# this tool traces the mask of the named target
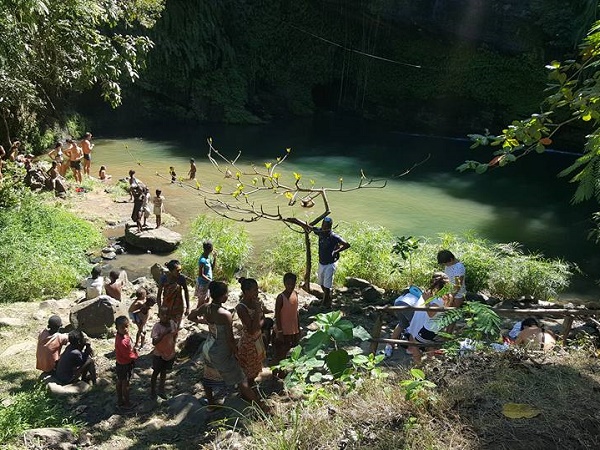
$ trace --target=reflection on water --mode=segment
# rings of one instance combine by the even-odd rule
[[[405,135],[383,130],[370,130],[341,123],[328,124],[297,121],[289,124],[254,127],[217,126],[212,129],[204,128],[171,130],[169,141],[147,130],[145,139],[127,138],[96,140],[94,164],[105,164],[113,177],[122,178],[132,167],[152,191],[162,188],[166,210],[181,221],[180,231],[184,232],[192,219],[207,211],[202,198],[193,188],[170,183],[168,168],[174,166],[179,176],[185,176],[189,169],[189,157],[195,157],[198,168],[197,176],[202,186],[211,188],[224,182],[223,177],[214,170],[206,158],[206,137],[212,136],[216,147],[232,158],[242,150],[242,163],[262,166],[265,161],[284,155],[286,146],[293,148],[281,174],[292,184],[292,172],[303,173],[303,180],[314,179],[316,185],[336,187],[341,176],[346,188],[358,183],[361,168],[368,177],[394,177],[429,156],[427,161],[403,177],[389,179],[386,189],[366,189],[347,193],[331,192],[329,196],[334,220],[371,222],[385,226],[397,235],[435,236],[441,232],[462,233],[469,231],[496,242],[522,242],[527,249],[577,262],[586,270],[596,270],[595,248],[585,239],[593,204],[569,206],[573,188],[565,179],[557,179],[556,174],[574,159],[568,155],[547,155],[533,156],[514,165],[482,176],[457,173],[454,168],[466,159],[484,159],[482,151],[478,154],[468,149],[469,142]],[[256,246],[260,247],[268,237],[279,229],[280,224],[263,220],[247,226]],[[289,211],[283,213],[303,216],[305,212],[299,208]],[[314,217],[321,212],[318,205],[309,212]],[[280,197],[279,204],[286,205]]]

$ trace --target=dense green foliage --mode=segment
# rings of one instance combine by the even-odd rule
[[[217,264],[213,274],[214,279],[230,280],[239,269],[246,263],[252,248],[248,233],[242,225],[237,223],[201,215],[191,225],[188,233],[184,238],[179,250],[184,271],[189,276],[195,278],[198,272],[198,260],[203,250],[202,245],[204,241],[208,240],[212,241],[217,257]]]
[[[9,401],[0,403],[0,439],[4,445],[10,440],[18,437],[24,431],[28,429],[50,427],[68,427],[74,430],[77,430],[77,424],[70,416],[67,410],[54,398],[50,394],[45,385],[40,383],[29,390],[24,390],[6,399]]]
[[[461,237],[449,234],[440,235],[438,239],[422,239],[418,247],[411,252],[410,271],[406,262],[393,252],[394,238],[387,229],[362,222],[353,224],[340,223],[335,231],[351,244],[351,248],[343,252],[338,263],[335,282],[340,286],[348,276],[363,278],[386,289],[400,290],[411,284],[427,287],[432,272],[441,269],[436,263],[437,252],[442,249],[449,249],[465,264],[467,289],[471,292],[481,292],[499,298],[516,298],[527,296],[545,300],[557,297],[559,293],[568,287],[574,268],[571,264],[558,259],[549,259],[537,254],[527,254],[521,251],[518,244],[495,244],[472,235]],[[303,235],[286,230],[273,238],[270,245],[263,254],[264,271],[281,274],[287,271],[304,273]],[[317,255],[317,238],[312,238],[313,254]],[[398,270],[399,266],[407,266],[405,270]],[[317,261],[312,265],[315,274]]]
[[[369,377],[378,378],[383,376],[381,369],[376,367],[383,359],[383,355],[373,355],[365,356],[359,346],[348,350],[347,345],[355,340],[364,341],[370,338],[369,333],[360,326],[355,326],[348,320],[343,318],[341,311],[334,311],[327,313],[318,314],[314,317],[316,329],[308,334],[291,352],[287,359],[280,362],[279,368],[287,372],[285,382],[286,388],[295,388],[299,387],[306,393],[312,394],[311,398],[317,399],[320,394],[325,392],[324,385],[337,383],[346,390],[352,390],[360,383]]]
[[[86,251],[104,244],[104,239],[97,228],[57,205],[46,204],[38,197],[26,190],[21,190],[18,204],[13,196],[7,199],[13,203],[12,207],[0,207],[0,286],[0,302],[28,301],[37,300],[45,297],[66,295],[89,271],[90,266],[86,256]],[[8,187],[5,192],[16,192]],[[3,195],[3,204],[7,198]]]
[[[0,107],[3,125],[0,129],[0,142],[6,144],[16,136],[38,145],[47,140],[46,129],[51,130],[63,120],[71,94],[96,86],[105,100],[115,106],[121,103],[121,84],[124,80],[135,81],[139,76],[139,70],[144,66],[144,57],[153,43],[141,33],[153,25],[163,7],[163,0],[140,0],[121,2],[110,0],[7,0],[0,3]]]
[[[317,2],[306,0],[296,2],[227,0],[218,2],[172,0],[167,3],[163,15],[150,35],[157,45],[150,53],[148,69],[140,83],[133,86],[136,110],[141,104],[148,117],[168,116],[184,119],[245,123],[285,116],[311,114],[316,108],[350,111],[364,116],[400,120],[406,125],[449,126],[448,121],[475,124],[475,117],[500,120],[526,111],[540,101],[543,89],[541,48],[546,39],[544,32],[547,26],[520,19],[531,42],[517,54],[502,52],[490,45],[463,39],[459,35],[441,36],[439,32],[425,32],[411,24],[386,1],[358,2],[339,1]],[[536,11],[541,22],[545,16],[542,7]],[[492,13],[494,6],[486,7],[487,13]],[[452,110],[450,118],[442,117]]]

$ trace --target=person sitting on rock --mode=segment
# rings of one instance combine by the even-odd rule
[[[524,346],[531,349],[536,349],[546,351],[552,350],[556,343],[556,337],[550,332],[541,327],[535,318],[528,318],[522,321],[521,331],[515,341],[515,345]]]
[[[109,274],[109,280],[104,286],[106,294],[115,299],[121,301],[123,281],[120,278],[119,272],[115,271],[111,271]]]
[[[101,275],[101,270],[99,266],[94,266],[91,271],[91,277],[87,278],[85,283],[86,295],[86,300],[94,299],[102,295],[104,286],[104,279]]]
[[[92,357],[93,353],[90,343],[86,341],[82,332],[78,330],[73,330],[68,335],[68,340],[69,344],[61,355],[56,367],[55,376],[60,384],[64,385],[76,383],[79,379],[89,383],[96,384],[96,372],[95,363]]]
[[[68,334],[58,332],[62,325],[62,321],[59,316],[54,315],[49,318],[47,328],[43,330],[39,333],[36,354],[36,369],[40,370],[45,373],[53,374],[56,368],[57,361],[59,360],[62,347],[68,343]]]

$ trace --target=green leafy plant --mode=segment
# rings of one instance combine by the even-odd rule
[[[46,386],[40,383],[35,386],[30,390],[25,390],[7,398],[0,405],[0,440],[4,443],[19,436],[22,432],[28,429],[44,427],[70,427],[73,431],[77,431],[78,427],[78,423],[72,418],[68,412],[56,399],[51,397],[47,390]]]
[[[313,394],[321,392],[318,387],[327,384],[337,383],[350,390],[356,387],[361,378],[365,376],[377,378],[383,376],[381,371],[376,367],[383,359],[383,355],[363,355],[360,349],[353,351],[344,348],[340,345],[356,339],[363,341],[370,338],[369,333],[360,326],[354,326],[350,321],[343,319],[341,311],[317,314],[314,318],[317,329],[305,338],[300,345],[296,346],[291,352],[288,358],[280,362],[278,368],[288,372],[284,382],[287,388],[300,388],[307,394]]]
[[[460,348],[460,341],[468,340],[475,348],[482,346],[486,342],[492,342],[497,341],[500,336],[501,332],[500,328],[502,320],[494,310],[488,305],[477,302],[466,302],[459,308],[445,312],[436,319],[437,323],[443,328],[460,321],[464,322],[464,326],[453,334],[442,332],[438,333],[449,340],[445,345],[446,350],[451,354],[456,354]]]
[[[408,262],[409,272],[409,276],[412,284],[413,273],[412,270],[412,254],[418,250],[421,240],[412,236],[403,236],[397,237],[392,249],[392,253],[400,256],[405,263]],[[401,273],[406,269],[403,264],[394,263],[394,270]]]
[[[42,198],[26,189],[21,191],[21,196],[16,207],[8,208],[0,208],[0,291],[0,301],[9,302],[38,300],[48,296],[65,296],[89,271],[90,266],[86,254],[90,249],[100,247],[105,241],[98,228],[64,209],[58,204],[53,206],[44,203]]]
[[[436,388],[436,384],[426,379],[425,373],[421,369],[413,368],[409,371],[411,378],[400,382],[400,386],[405,390],[405,399],[419,405],[435,400],[435,396],[432,390]]]
[[[216,219],[201,214],[190,226],[190,231],[182,242],[179,252],[185,273],[195,277],[197,273],[198,258],[203,253],[202,245],[204,241],[211,240],[217,255],[217,265],[213,275],[215,279],[231,279],[238,270],[246,263],[252,248],[248,234],[242,225],[232,222]]]

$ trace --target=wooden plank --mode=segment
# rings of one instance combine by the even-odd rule
[[[386,343],[402,345],[407,345],[421,347],[438,347],[442,346],[445,342],[438,342],[425,344],[423,343],[404,340],[385,338],[372,338],[368,341],[378,343]]]
[[[550,315],[562,317],[567,316],[577,316],[584,317],[600,315],[600,309],[560,309],[556,308],[550,309],[510,309],[502,308],[500,309],[493,309],[498,315],[533,315],[550,316]],[[384,312],[390,312],[406,310],[413,311],[426,311],[441,312],[450,311],[457,308],[451,307],[422,307],[400,306],[384,306],[380,307],[375,307],[376,310]]]

